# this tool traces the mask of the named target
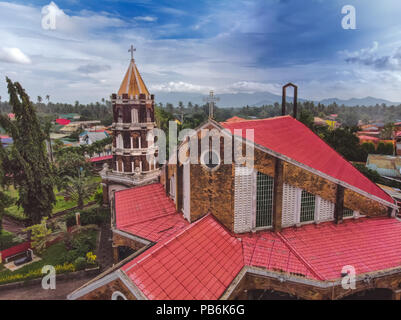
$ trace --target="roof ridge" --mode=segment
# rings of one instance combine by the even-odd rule
[[[238,118],[243,119],[242,121],[228,122],[224,121],[220,122],[217,123],[224,124],[229,124],[227,125],[233,124],[245,122],[254,122],[261,121],[274,120],[282,118],[291,118],[295,120],[292,116],[288,115],[280,115],[282,116],[277,116],[273,117],[258,119],[246,119],[238,117]]]
[[[287,239],[281,232],[278,232],[276,233],[285,245],[296,257],[301,263],[305,265],[305,267],[311,271],[318,279],[323,281],[328,280],[324,277],[309,263],[307,261],[296,249],[296,248],[291,245]]]

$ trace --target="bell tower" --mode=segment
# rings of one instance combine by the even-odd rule
[[[131,54],[131,60],[127,71],[117,93],[113,93],[111,97],[113,116],[113,122],[112,126],[113,136],[113,147],[112,147],[113,159],[112,168],[104,167],[101,172],[101,176],[103,181],[103,192],[105,204],[109,202],[114,192],[120,190],[157,181],[160,173],[159,166],[156,160],[157,152],[157,148],[154,143],[154,139],[153,130],[155,126],[154,111],[154,95],[150,94],[139,72],[134,59],[133,54],[136,49],[133,46],[128,50]]]

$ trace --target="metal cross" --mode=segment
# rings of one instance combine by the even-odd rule
[[[203,100],[209,104],[209,118],[212,119],[214,118],[214,108],[215,102],[221,100],[218,97],[214,96],[214,92],[215,91],[211,90],[208,97],[205,97]]]
[[[127,51],[131,53],[131,60],[135,59],[133,58],[133,54],[136,50],[137,49],[132,46],[134,45],[131,45],[130,49]]]

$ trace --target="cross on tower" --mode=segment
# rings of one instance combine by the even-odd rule
[[[214,96],[214,92],[215,91],[211,90],[208,97],[205,97],[204,100],[206,102],[209,104],[209,118],[212,119],[214,118],[214,108],[215,102],[221,100],[218,97]]]
[[[133,55],[133,54],[136,50],[137,49],[132,46],[134,45],[131,45],[130,49],[127,51],[131,53],[131,60],[134,60]]]

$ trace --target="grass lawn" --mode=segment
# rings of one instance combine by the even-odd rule
[[[65,201],[64,197],[57,195],[60,191],[59,192],[55,187],[54,192],[56,195],[56,202],[53,207],[52,214],[62,211],[73,208],[73,207],[77,206],[77,203],[73,201]],[[18,207],[17,205],[13,205],[5,210],[5,214],[15,218],[19,220],[25,220],[26,218],[24,214],[23,209]],[[18,191],[14,189],[15,188],[11,186],[4,192],[13,198],[18,199]],[[99,183],[99,189],[101,188],[100,184],[101,180],[101,176],[94,176],[91,180]],[[91,199],[87,200],[85,204],[94,200],[94,196],[92,196]]]
[[[90,230],[85,230],[78,234],[74,235],[73,242],[73,248],[68,251],[63,241],[57,243],[50,246],[46,250],[41,256],[42,260],[27,265],[13,272],[7,269],[0,263],[0,284],[36,278],[44,276],[41,272],[42,267],[46,265],[51,265],[55,267],[58,272],[70,272],[76,270],[75,259],[79,257],[85,257],[86,253],[92,251],[93,253],[96,249],[96,244],[98,232],[97,230],[89,229]]]

